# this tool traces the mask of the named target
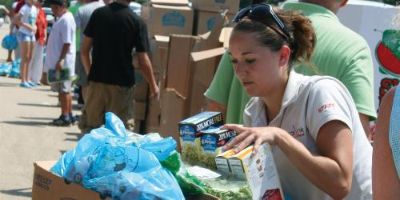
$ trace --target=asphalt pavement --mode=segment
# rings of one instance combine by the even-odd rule
[[[20,80],[13,78],[0,76],[0,200],[8,200],[31,199],[33,174],[33,162],[43,160],[57,160],[63,152],[73,148],[76,145],[80,132],[76,125],[68,127],[56,127],[49,125],[51,121],[59,116],[61,111],[58,105],[57,93],[51,92],[49,86],[40,86],[33,89],[22,88],[18,86]],[[8,32],[8,25],[4,24],[0,29],[0,41]],[[7,51],[0,47],[0,63],[4,62],[7,56]],[[80,114],[79,109],[74,109],[74,114]]]

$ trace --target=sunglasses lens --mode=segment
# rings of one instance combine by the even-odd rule
[[[269,11],[269,6],[263,5],[257,5],[259,6],[255,6],[251,11],[251,15],[249,17],[257,19],[261,19],[267,16],[271,16],[270,12]]]

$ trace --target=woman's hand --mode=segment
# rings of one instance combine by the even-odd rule
[[[237,154],[239,152],[248,146],[252,144],[254,145],[253,154],[255,154],[260,146],[264,143],[268,143],[272,145],[277,145],[279,136],[282,132],[282,129],[274,127],[245,127],[241,125],[227,124],[223,126],[226,129],[235,130],[238,135],[226,145],[225,145],[224,149],[227,150],[234,148],[234,150]]]

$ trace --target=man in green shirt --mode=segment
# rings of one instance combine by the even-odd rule
[[[300,0],[300,2],[288,2],[283,5],[283,9],[298,10],[302,12],[311,20],[317,36],[317,42],[312,59],[314,66],[304,64],[295,67],[296,71],[309,75],[319,74],[332,76],[340,80],[347,88],[350,92],[356,104],[365,132],[369,137],[369,119],[376,119],[376,110],[374,106],[373,93],[373,65],[371,52],[365,40],[359,35],[348,28],[341,24],[335,13],[342,7],[346,5],[347,0]],[[242,117],[243,109],[249,98],[238,79],[235,77],[232,64],[230,60],[230,56],[226,53],[222,58],[217,71],[212,82],[205,95],[209,100],[208,110],[217,110],[225,113],[226,123],[242,123]]]

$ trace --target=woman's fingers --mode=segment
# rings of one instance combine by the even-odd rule
[[[231,124],[226,124],[222,127],[225,129],[232,130],[236,131],[237,134],[239,134],[245,130],[245,126],[244,128],[243,125]]]
[[[263,142],[262,138],[257,138],[254,143],[252,154],[253,157],[255,154],[257,154],[258,150]]]
[[[251,133],[248,131],[246,131],[241,134],[242,135],[246,135],[246,137],[239,141],[235,148],[235,152],[237,153],[239,152],[250,145],[251,144],[253,143],[256,138],[257,137],[253,134],[249,134]]]
[[[237,134],[229,143],[225,145],[224,149],[227,150],[234,148],[236,148],[236,145],[241,142],[244,138],[246,138],[248,133],[245,131],[244,131],[240,133],[237,132]]]

